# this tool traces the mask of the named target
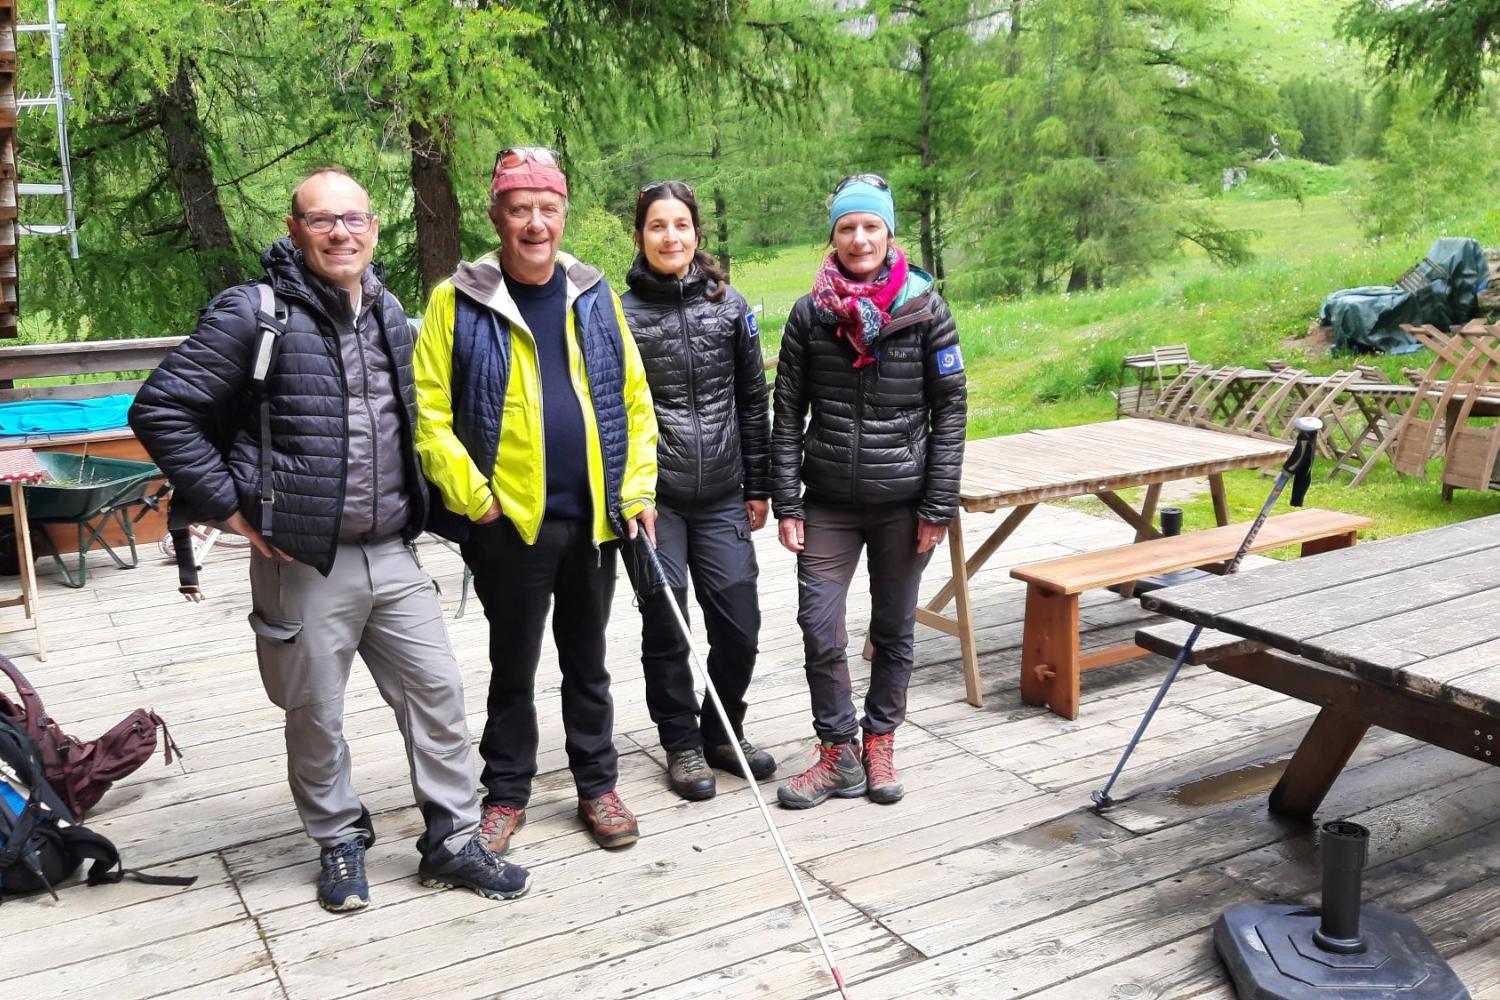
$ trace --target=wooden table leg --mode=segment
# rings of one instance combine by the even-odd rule
[[[965,558],[961,513],[956,513],[949,527],[948,536],[953,583],[967,700],[973,707],[982,707],[983,701],[970,601],[969,580]]]
[[[19,598],[0,602],[0,606],[21,606],[26,621],[0,626],[0,633],[34,630],[36,635],[37,653],[39,661],[46,661],[45,646],[41,622],[35,572],[35,566],[25,502],[24,485],[14,481],[10,486],[11,503],[9,511],[13,516],[17,542],[21,590]]]
[[[1136,530],[1135,542],[1139,542],[1160,537],[1160,532],[1154,524],[1154,518],[1162,487],[1161,482],[1148,485],[1139,513],[1115,493],[1107,491],[1093,494]],[[1127,599],[1133,597],[1134,581],[1121,586],[1117,592]]]
[[[1222,473],[1213,473],[1208,476],[1212,501],[1217,525],[1224,526],[1230,523],[1227,497],[1223,481]]]
[[[1368,729],[1370,723],[1358,717],[1325,708],[1320,712],[1300,744],[1282,777],[1271,793],[1268,805],[1272,812],[1297,819],[1310,820]]]

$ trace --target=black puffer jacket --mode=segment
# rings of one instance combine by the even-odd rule
[[[773,495],[776,518],[803,518],[803,495],[821,502],[863,505],[915,501],[920,519],[946,525],[956,513],[966,425],[966,383],[954,320],[947,304],[931,289],[896,308],[877,342],[879,362],[854,369],[855,350],[830,325],[818,320],[810,294],[795,303],[784,331],[775,385],[775,420],[773,434]]]
[[[253,282],[220,292],[201,313],[197,330],[162,362],[138,393],[129,415],[131,428],[176,489],[178,497],[206,519],[223,520],[239,510],[259,528],[260,458],[259,406],[251,400],[251,355],[257,334],[259,298]],[[275,495],[272,540],[277,547],[326,574],[332,566],[343,506],[348,452],[346,384],[334,321],[302,270],[299,252],[284,238],[267,249],[262,259],[269,281],[287,312],[287,332],[281,337],[265,389],[271,404],[272,465]],[[413,338],[399,301],[383,290],[376,311],[386,350],[394,366],[400,397],[402,456],[408,485],[411,510],[402,537],[414,538],[425,522],[426,495],[412,442],[416,406],[412,367]]]
[[[628,273],[629,291],[621,298],[628,323],[643,360],[658,421],[658,496],[666,501],[688,502],[715,499],[740,489],[747,500],[770,497],[769,398],[758,336],[745,299],[731,287],[719,302],[706,298],[713,282],[696,267],[684,280],[657,275],[639,255]]]

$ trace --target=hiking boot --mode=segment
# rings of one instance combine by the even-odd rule
[[[606,849],[616,849],[634,844],[639,838],[639,828],[635,817],[624,804],[616,792],[612,790],[594,799],[579,798],[578,814],[599,846]]]
[[[426,858],[419,864],[418,875],[421,886],[432,888],[466,888],[487,899],[513,899],[525,894],[529,887],[529,874],[527,870],[503,860],[486,848],[483,834],[476,834],[459,854],[453,856],[444,864],[432,866]]]
[[[670,786],[681,798],[691,801],[700,801],[713,798],[716,793],[716,783],[714,775],[706,762],[701,747],[669,752],[667,756]]]
[[[831,796],[842,798],[858,797],[866,791],[866,775],[855,746],[851,743],[823,743],[819,747],[819,758],[811,768],[795,776],[777,789],[778,801],[783,807],[797,809],[819,805]]]
[[[890,804],[900,801],[904,793],[904,789],[894,765],[894,732],[879,734],[865,732],[863,743],[863,762],[868,782],[867,796],[871,801],[882,804]]]
[[[370,895],[365,866],[365,845],[362,839],[338,844],[321,850],[318,886],[318,902],[326,910],[333,912],[352,912],[365,908],[369,903]]]
[[[483,805],[478,835],[482,838],[485,847],[498,858],[506,854],[512,835],[525,825],[526,816],[524,807],[516,807],[501,805]]]
[[[753,777],[757,780],[764,780],[773,776],[777,767],[777,763],[772,755],[752,744],[748,739],[740,738],[739,745],[750,767]],[[705,746],[704,753],[708,763],[714,767],[743,778],[739,762],[734,753],[732,745],[727,744]]]

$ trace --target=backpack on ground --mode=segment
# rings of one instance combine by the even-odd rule
[[[165,763],[170,765],[174,754],[181,755],[165,723],[153,710],[137,709],[96,740],[85,742],[67,735],[45,711],[41,698],[24,674],[8,659],[0,655],[0,672],[9,677],[21,699],[17,703],[0,691],[0,718],[22,732],[36,748],[42,774],[65,806],[64,818],[80,822],[114,783],[133,772],[154,754],[157,743],[156,728],[163,730]]]
[[[69,809],[46,778],[39,749],[25,731],[0,714],[0,898],[46,890],[56,899],[55,887],[73,875],[86,861],[92,862],[87,874],[88,885],[115,883],[128,876],[143,883],[184,886],[193,884],[197,877],[157,876],[124,869],[118,852],[110,840],[71,820]]]

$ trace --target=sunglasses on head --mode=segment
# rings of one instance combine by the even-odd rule
[[[560,167],[561,155],[553,148],[542,146],[513,146],[501,149],[497,155],[495,169],[511,169],[519,166],[528,161],[546,166]]]
[[[883,177],[874,173],[855,173],[844,178],[833,188],[833,194],[836,195],[853,183],[860,182],[868,184],[882,190],[889,190],[889,184]]]
[[[665,188],[673,184],[680,185],[687,192],[689,196],[695,197],[693,190],[686,182],[669,180],[658,180],[649,183],[641,187],[638,192],[638,200],[659,189]]]

